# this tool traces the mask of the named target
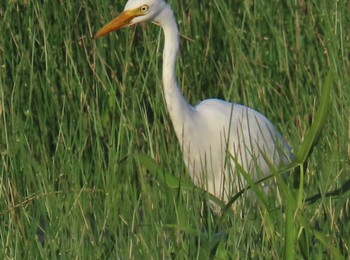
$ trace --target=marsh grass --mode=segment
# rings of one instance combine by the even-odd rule
[[[265,114],[280,130],[294,148],[298,160],[290,168],[299,168],[299,184],[293,188],[295,174],[291,173],[285,178],[279,178],[279,172],[274,173],[280,191],[281,201],[273,194],[252,202],[246,201],[243,215],[232,212],[219,201],[192,185],[182,161],[182,156],[165,107],[161,89],[161,68],[162,34],[159,27],[147,24],[123,30],[95,42],[90,37],[122,9],[124,3],[111,1],[4,1],[0,5],[0,258],[69,258],[88,259],[111,258],[207,258],[211,256],[219,259],[238,258],[349,258],[350,216],[349,202],[350,140],[349,15],[350,7],[347,1],[279,1],[272,3],[257,1],[172,1],[182,35],[178,68],[178,78],[184,94],[192,105],[209,97],[217,97],[247,105]],[[226,214],[212,212],[209,201],[214,201]],[[246,200],[245,192],[233,200]]]

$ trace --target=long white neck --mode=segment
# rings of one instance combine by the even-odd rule
[[[165,38],[163,54],[163,82],[164,94],[167,106],[175,131],[180,143],[183,141],[183,131],[187,124],[192,121],[187,117],[190,117],[193,111],[192,107],[188,103],[179,89],[176,77],[176,61],[179,48],[179,36],[178,29],[173,12],[169,6],[167,5],[159,15],[157,20],[163,29]]]

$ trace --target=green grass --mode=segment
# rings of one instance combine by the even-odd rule
[[[269,3],[262,1],[169,1],[176,12],[182,37],[178,69],[178,78],[185,96],[194,104],[206,98],[217,97],[247,105],[265,114],[280,130],[294,148],[300,165],[299,186],[293,188],[293,176],[277,179],[281,197],[259,195],[256,201],[249,201],[244,194],[236,199],[244,202],[241,214],[226,210],[223,216],[212,213],[206,201],[214,199],[192,186],[182,160],[182,156],[163,99],[161,85],[161,56],[163,36],[159,27],[149,24],[122,30],[96,41],[91,40],[91,36],[123,8],[124,3],[112,1],[57,1],[3,0],[0,6],[0,259],[60,258],[64,259],[149,258],[202,259],[212,256],[218,259],[253,258],[310,258],[348,258],[350,254],[350,97],[350,31],[349,4],[345,1],[277,1]]]

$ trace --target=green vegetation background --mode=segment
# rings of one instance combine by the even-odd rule
[[[161,87],[161,59],[163,36],[160,28],[149,23],[126,29],[95,41],[90,38],[102,26],[123,9],[123,1],[58,1],[2,0],[0,7],[0,259],[62,258],[88,259],[111,258],[199,258],[211,256],[219,259],[252,258],[348,258],[350,250],[350,63],[350,5],[349,1],[303,0],[294,1],[210,0],[169,1],[176,13],[181,33],[181,53],[178,63],[178,77],[183,93],[193,105],[206,98],[216,97],[247,105],[265,114],[280,130],[297,152],[303,142],[312,141],[317,135],[307,135],[319,107],[327,109],[326,118],[318,129],[319,135],[301,175],[301,185],[294,189],[291,184],[293,177],[282,180],[277,184],[283,188],[281,198],[273,195],[253,201],[247,201],[241,213],[230,212],[223,217],[211,212],[203,193],[161,182],[152,172],[163,173],[183,182],[190,183],[163,99]],[[331,93],[321,100],[323,89],[331,86]],[[330,84],[325,83],[328,73],[332,69]]]

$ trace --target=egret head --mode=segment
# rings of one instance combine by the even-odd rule
[[[124,10],[121,14],[111,21],[98,31],[94,37],[96,39],[105,35],[113,31],[117,30],[126,26],[133,25],[138,23],[155,19],[157,15],[161,12],[166,4],[163,0],[129,0],[126,4]]]

